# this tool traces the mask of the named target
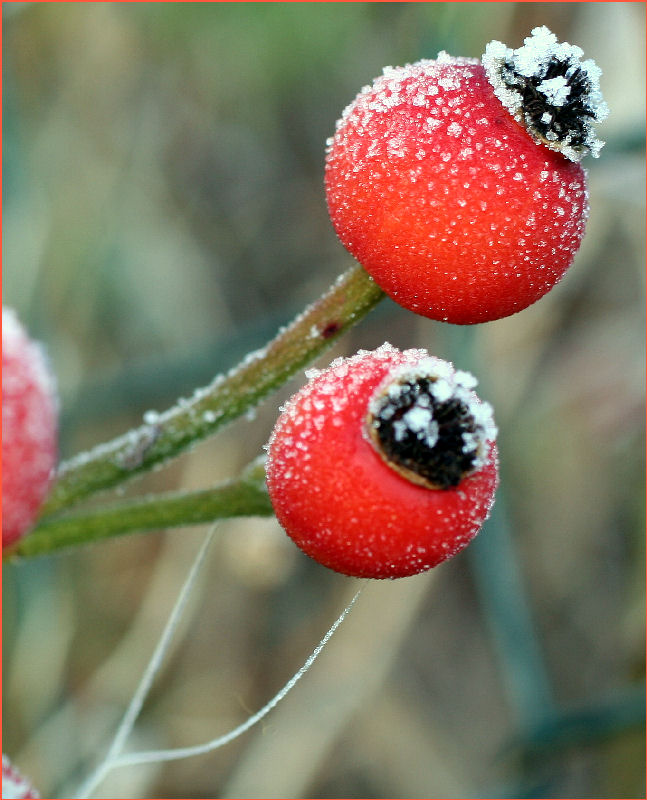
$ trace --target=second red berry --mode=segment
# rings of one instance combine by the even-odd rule
[[[344,574],[376,578],[396,578],[423,572],[461,551],[477,533],[491,508],[497,483],[496,431],[490,406],[474,395],[475,378],[422,350],[400,351],[386,344],[373,352],[362,351],[352,358],[336,360],[326,371],[311,375],[311,381],[289,401],[275,425],[268,447],[267,480],[270,497],[279,522],[299,547],[318,562]]]

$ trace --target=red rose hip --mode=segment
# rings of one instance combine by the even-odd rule
[[[590,61],[580,62],[581,49],[561,43],[545,28],[536,28],[522,47],[512,51],[497,41],[489,44],[482,62],[440,54],[437,60],[425,60],[399,68],[388,68],[345,109],[327,149],[325,183],[330,216],[340,240],[386,292],[401,305],[423,316],[460,324],[477,323],[511,315],[539,299],[559,281],[571,263],[581,241],[588,212],[586,178],[578,159],[588,152],[596,156],[603,143],[596,139],[591,126],[609,113],[599,94],[599,69]]]
[[[420,349],[400,351],[387,344],[372,352],[362,351],[348,359],[336,359],[326,371],[310,373],[311,381],[288,402],[278,420],[268,444],[267,485],[278,520],[299,547],[318,562],[341,573],[360,577],[395,578],[423,572],[461,551],[477,533],[490,510],[498,480],[496,434],[491,407],[474,395],[475,378]]]
[[[2,324],[2,536],[3,548],[20,538],[32,525],[50,486],[57,455],[57,405],[54,381],[39,345],[29,339],[13,310],[3,307]]]

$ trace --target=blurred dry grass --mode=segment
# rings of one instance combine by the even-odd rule
[[[533,25],[545,24],[599,62],[612,115],[601,133],[608,143],[599,160],[589,164],[592,214],[584,245],[564,282],[543,301],[514,317],[466,331],[417,319],[386,302],[336,348],[340,354],[390,341],[399,346],[423,346],[476,372],[501,426],[502,488],[494,518],[467,553],[426,576],[369,586],[347,622],[308,676],[262,727],[209,757],[113,773],[101,788],[110,797],[461,797],[465,796],[630,797],[644,795],[640,687],[644,670],[643,272],[644,260],[644,3],[58,4],[4,4],[4,181],[3,292],[34,333],[47,342],[63,395],[64,457],[135,425],[146,408],[162,408],[260,344],[350,264],[328,222],[322,188],[323,145],[344,105],[383,67],[448,51],[477,57],[492,37],[518,45]],[[188,530],[137,537],[7,569],[4,575],[4,748],[47,796],[69,792],[102,751],[161,629],[202,533]],[[171,656],[137,727],[133,747],[176,746],[204,741],[234,726],[263,704],[299,666],[355,589],[355,582],[325,571],[299,555],[272,520],[224,524]],[[264,404],[253,421],[242,421],[133,490],[205,486],[238,470],[262,448],[281,401],[301,380]]]

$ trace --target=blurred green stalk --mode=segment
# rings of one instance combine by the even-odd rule
[[[226,374],[217,376],[209,386],[197,390],[190,399],[181,399],[175,406],[160,414],[149,412],[144,418],[144,424],[120,437],[79,455],[60,465],[56,481],[42,510],[38,527],[24,539],[20,546],[21,555],[31,554],[30,540],[50,535],[64,528],[63,519],[49,520],[53,515],[98,492],[118,485],[182,453],[195,443],[213,434],[226,424],[247,412],[301,369],[321,354],[349,328],[364,317],[385,295],[358,264],[340,276],[332,287],[285,328],[265,347],[248,355],[239,365]],[[86,521],[91,518],[99,526],[99,515],[117,512],[96,512],[85,516]],[[79,527],[74,540],[84,541]],[[175,524],[182,524],[178,516]],[[258,507],[252,503],[250,509]]]
[[[229,480],[209,489],[191,492],[178,492],[148,496],[91,511],[43,521],[25,537],[3,553],[3,558],[9,560],[46,554],[74,546],[134,532],[199,524],[239,516],[271,516],[273,511],[266,488],[264,458],[261,457],[250,464],[237,480]]]

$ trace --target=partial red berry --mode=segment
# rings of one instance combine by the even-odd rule
[[[3,307],[2,320],[2,522],[2,538],[3,548],[20,538],[33,524],[49,488],[57,456],[57,405],[54,381],[41,348],[27,336],[14,311]]]
[[[482,62],[440,54],[437,60],[424,60],[404,67],[388,68],[345,109],[327,149],[325,181],[330,218],[342,243],[397,303],[425,317],[462,324],[483,322],[513,314],[538,300],[562,278],[581,243],[588,211],[586,177],[578,161],[587,151],[597,155],[602,144],[593,135],[591,122],[603,119],[607,112],[599,92],[599,70],[592,61],[579,62],[580,49],[559,42],[546,28],[540,28],[515,52],[496,42],[490,43]]]
[[[15,769],[7,756],[3,753],[2,758],[2,796],[3,800],[10,798],[36,798],[40,797],[28,780],[26,780],[22,774]]]
[[[474,377],[419,349],[400,351],[387,344],[372,352],[362,351],[348,359],[336,359],[325,372],[312,372],[310,382],[287,403],[276,424],[268,445],[267,486],[278,520],[299,547],[318,562],[341,573],[360,577],[397,578],[425,571],[461,551],[478,532],[492,505],[498,478],[494,423],[490,406],[480,401],[472,390],[476,383]]]

